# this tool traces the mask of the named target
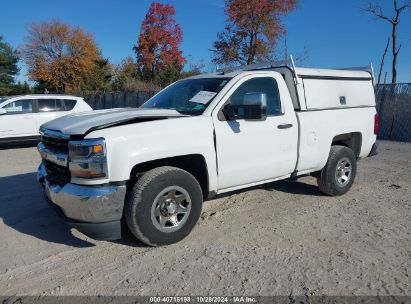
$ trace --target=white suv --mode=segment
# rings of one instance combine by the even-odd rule
[[[52,120],[71,113],[75,113],[93,110],[81,97],[65,95],[48,95],[29,95],[9,97],[0,98],[0,143],[7,142],[7,143],[18,142],[24,140],[37,140],[39,137],[39,129],[42,124]]]

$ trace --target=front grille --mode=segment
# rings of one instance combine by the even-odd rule
[[[60,166],[51,162],[47,160],[43,160],[43,162],[47,172],[47,179],[50,183],[51,184],[56,184],[60,186],[64,186],[65,184],[69,183],[71,179],[71,175],[69,169],[66,167]]]
[[[47,148],[51,150],[52,151],[58,152],[63,154],[67,154],[69,153],[68,144],[68,139],[49,136],[45,134],[41,136],[41,141],[45,146]]]

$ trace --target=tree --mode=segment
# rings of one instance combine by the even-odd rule
[[[23,83],[19,82],[16,84],[11,85],[9,86],[9,90],[7,95],[22,95],[31,93],[32,91],[29,85],[25,80]]]
[[[169,84],[175,77],[175,75],[181,71],[186,60],[185,60],[179,47],[182,41],[182,31],[175,19],[175,10],[172,5],[153,2],[150,7],[141,26],[141,30],[137,45],[133,48],[137,56],[137,67],[140,73],[141,78],[146,81],[159,81],[163,84]]]
[[[193,76],[201,74],[203,74],[205,69],[205,64],[201,61],[196,63],[194,62],[189,63],[188,68],[187,68],[182,72],[181,77],[182,78],[190,77]]]
[[[181,66],[177,64],[172,64],[174,65],[168,65],[166,66],[156,74],[154,79],[154,83],[158,84],[159,86],[163,88],[172,83],[178,80],[182,77],[182,68]]]
[[[390,23],[392,28],[391,30],[392,50],[393,59],[392,64],[392,84],[395,84],[397,80],[397,71],[396,67],[399,53],[401,49],[401,45],[397,46],[397,34],[398,26],[400,22],[400,18],[402,13],[411,8],[411,2],[407,1],[399,5],[397,0],[393,0],[393,7],[394,11],[393,16],[388,16],[383,13],[381,6],[373,3],[368,3],[368,6],[364,10],[372,14],[377,18],[386,21]]]
[[[226,0],[225,4],[226,6],[225,11],[228,17],[226,26],[224,31],[218,33],[217,39],[213,45],[213,62],[217,64],[223,64],[227,65],[236,64],[252,64],[258,61],[265,61],[271,59],[275,49],[277,39],[286,32],[279,18],[287,14],[297,6],[299,0]]]
[[[111,80],[113,76],[113,68],[108,59],[102,58],[95,60],[94,68],[89,71],[89,72],[84,74],[83,83],[80,89],[84,92],[97,91],[107,91],[111,90]]]
[[[386,54],[387,54],[390,42],[390,38],[388,38],[386,46],[384,50],[384,52],[381,59],[379,71],[377,82],[377,84],[380,84],[381,82],[381,78],[385,62]]]
[[[130,86],[131,83],[138,78],[137,66],[136,64],[131,57],[127,57],[127,58],[123,60],[120,64],[115,67],[114,71],[113,82],[112,86],[114,90],[122,90],[127,91],[134,90]]]
[[[34,23],[29,26],[29,29],[27,41],[22,50],[24,58],[28,66],[30,79],[35,81],[45,87],[51,92],[67,93],[68,92],[77,92],[89,89],[89,79],[93,77],[104,59],[101,56],[100,52],[95,43],[91,34],[87,34],[80,28],[74,28],[69,25],[56,21],[40,23]],[[92,83],[91,89],[102,89],[101,84]]]
[[[14,49],[8,43],[4,42],[3,38],[4,37],[0,36],[0,95],[8,95],[13,89],[15,83],[15,79],[14,77],[18,74],[19,70],[18,65],[19,58],[16,50],[12,50]]]

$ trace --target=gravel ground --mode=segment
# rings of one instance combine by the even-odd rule
[[[411,296],[410,280],[411,242],[410,228],[411,184],[411,144],[391,142],[380,142],[380,155],[359,162],[357,179],[350,192],[342,197],[334,198],[322,195],[317,188],[315,178],[306,177],[294,182],[280,181],[243,192],[234,193],[206,202],[200,222],[188,238],[178,244],[159,248],[146,247],[128,235],[118,242],[93,241],[75,230],[69,231],[42,198],[41,191],[35,180],[39,157],[34,147],[0,149],[0,295],[245,295],[402,295]]]

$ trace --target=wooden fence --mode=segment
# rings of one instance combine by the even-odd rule
[[[86,101],[94,110],[103,109],[117,108],[126,107],[139,107],[152,96],[156,93],[154,92],[148,92],[142,91],[128,92],[104,92],[92,94],[88,94],[84,96]]]

